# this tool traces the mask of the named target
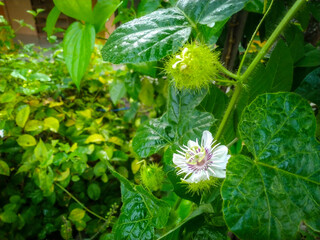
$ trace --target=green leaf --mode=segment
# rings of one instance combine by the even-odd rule
[[[292,83],[293,77],[293,61],[291,57],[291,54],[289,49],[283,41],[284,40],[280,40],[277,44],[271,55],[267,65],[266,70],[267,76],[265,76],[270,85],[270,92],[286,91],[290,91]]]
[[[37,145],[34,150],[34,154],[37,160],[41,162],[42,164],[41,168],[42,167],[45,167],[52,163],[49,160],[48,162],[49,158],[47,149],[45,145],[41,139],[41,137]]]
[[[245,10],[251,12],[260,13],[262,14],[264,10],[264,2],[266,1],[262,0],[249,0],[245,7]]]
[[[210,27],[214,27],[215,22],[222,21],[228,18],[234,14],[242,9],[249,0],[227,0],[223,1],[211,0],[206,1],[200,0],[179,0],[175,6],[183,12],[192,22],[197,23],[208,25]]]
[[[20,146],[25,147],[33,146],[37,144],[37,143],[34,137],[30,135],[26,134],[25,134],[18,136],[17,142]]]
[[[6,223],[12,223],[16,222],[18,217],[16,213],[10,210],[9,210],[7,211],[6,211],[2,213],[0,213],[0,220]]]
[[[0,95],[0,103],[6,103],[13,102],[16,98],[16,93],[14,91],[10,90],[9,91],[4,93]]]
[[[90,199],[94,200],[98,200],[100,198],[101,190],[98,184],[94,183],[92,183],[88,186],[87,193]]]
[[[122,63],[136,63],[154,61],[159,60],[168,55],[177,51],[189,38],[191,31],[191,27],[183,14],[179,11],[175,9],[170,8],[168,9],[161,9],[142,17],[123,24],[112,33],[102,50],[102,55],[104,60],[117,64]]]
[[[63,217],[64,222],[61,226],[60,233],[61,237],[66,240],[72,239],[72,227],[71,222],[67,220]]]
[[[57,119],[53,117],[47,117],[49,118],[45,118],[43,122],[44,124],[44,128],[54,132],[58,132],[59,126],[60,125],[58,119]]]
[[[16,118],[16,120],[15,118],[16,123],[19,127],[24,128],[25,124],[29,117],[30,112],[30,108],[29,105],[24,105],[24,107],[23,105],[17,113]]]
[[[90,62],[91,54],[93,50],[94,46],[95,36],[95,30],[93,25],[89,24],[84,25],[78,22],[73,22],[68,28],[64,37],[63,46],[64,58],[66,62],[67,67],[72,79],[76,85],[79,91],[80,87],[80,83],[83,76]],[[62,2],[68,2],[67,0]]]
[[[125,83],[123,81],[116,79],[118,80],[114,80],[110,85],[110,95],[111,99],[114,104],[117,104],[118,102],[126,93]]]
[[[298,61],[295,65],[297,67],[312,67],[319,66],[320,64],[320,50],[316,48],[313,49],[313,50],[306,52],[303,58]]]
[[[320,230],[320,223],[319,219],[320,211],[319,207],[320,201],[320,181],[319,177],[320,161],[320,146],[315,137],[316,122],[313,112],[307,101],[293,93],[264,94],[252,102],[244,111],[241,119],[240,128],[241,137],[254,159],[241,155],[232,156],[227,166],[227,176],[222,187],[222,195],[224,202],[223,212],[227,224],[232,232],[242,239],[293,239],[297,232],[301,221],[303,221],[313,229]]]
[[[26,130],[24,131],[33,131],[42,130],[43,126],[43,122],[38,120],[29,120],[26,124],[24,129]]]
[[[106,22],[116,10],[119,6],[120,4],[120,0],[98,0],[93,10],[93,22],[90,22],[94,25],[96,33],[97,33],[104,29],[105,24]]]
[[[86,211],[85,213],[85,210],[78,208],[73,209],[70,213],[69,218],[69,219],[74,222],[77,222],[83,219],[85,215]]]
[[[5,161],[1,160],[0,161],[0,175],[10,176],[10,170],[8,165]]]
[[[58,19],[61,13],[59,9],[55,6],[50,12],[46,20],[46,25],[44,29],[47,33],[49,39],[51,37],[54,32],[55,26]]]
[[[203,99],[206,93],[203,91],[192,91],[188,90],[180,91],[171,86],[169,94],[168,110],[163,116],[157,119],[153,119],[145,123],[139,127],[133,141],[132,145],[135,152],[142,158],[149,156],[152,154],[157,152],[165,146],[175,143],[182,143],[186,144],[188,140],[201,137],[203,131],[209,129],[213,123],[214,119],[211,114],[205,112],[201,112],[195,109],[195,108]]]
[[[294,91],[310,101],[320,106],[320,67],[319,67],[307,75],[301,83],[299,87]]]
[[[141,0],[138,6],[137,12],[137,16],[140,17],[150,13],[156,10],[160,7],[161,7],[161,0],[155,0],[151,1],[147,0]]]
[[[53,1],[55,5],[61,12],[70,17],[87,22],[91,22],[93,21],[92,10],[92,4],[91,0],[67,0],[69,1],[61,0],[53,0]]]
[[[121,182],[121,191],[123,206],[122,204],[121,213],[116,224],[113,229],[113,233],[115,234],[115,239],[139,239],[143,240],[148,239],[153,239],[154,235],[154,228],[163,228],[168,220],[170,210],[170,206],[165,202],[155,197],[141,186],[132,184],[128,180],[118,173],[110,169],[111,173]]]
[[[140,78],[138,74],[134,72],[135,73],[130,73],[130,72],[126,75],[125,79],[125,83],[126,91],[128,92],[129,96],[135,100],[138,100],[140,89],[141,91],[141,83]]]

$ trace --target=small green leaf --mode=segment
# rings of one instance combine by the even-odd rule
[[[294,91],[310,101],[320,106],[320,67],[319,67],[307,75],[301,83],[299,87]]]
[[[25,105],[21,107],[16,116],[16,123],[19,127],[24,128],[25,124],[29,117],[30,112],[30,108],[29,105]]]
[[[43,122],[44,124],[44,128],[54,132],[58,132],[59,127],[59,123],[58,119],[57,119],[53,117],[47,117],[49,118],[45,118]]]
[[[28,131],[33,131],[42,130],[43,126],[43,125],[42,121],[36,120],[29,120],[26,124],[24,129],[26,130],[24,131],[30,132]]]
[[[320,146],[315,137],[316,121],[312,110],[308,102],[295,93],[279,93],[277,94],[264,94],[255,99],[243,112],[239,128],[241,137],[248,149],[252,154],[252,158],[242,155],[232,156],[227,166],[227,175],[222,187],[222,196],[224,201],[223,210],[226,222],[232,232],[242,239],[294,239],[302,220],[314,230],[320,231],[319,209],[320,199],[320,181],[319,177],[320,161]]]
[[[89,24],[82,24],[79,22],[73,22],[68,28],[64,37],[63,46],[64,57],[69,72],[79,91],[80,87],[80,83],[83,76],[90,62],[91,54],[93,50],[94,46],[95,36],[95,30],[93,25]]]
[[[78,208],[73,209],[70,213],[69,218],[69,219],[74,222],[77,222],[83,219],[85,215],[86,211],[85,213],[85,210]]]
[[[149,192],[139,185],[134,185],[121,175],[110,168],[111,173],[121,182],[121,191],[123,206],[122,204],[121,213],[116,224],[113,229],[113,233],[115,234],[115,239],[153,239],[154,235],[154,228],[163,228],[167,222],[170,210],[170,206],[165,202],[156,198]]]
[[[125,96],[126,90],[125,85],[123,81],[119,80],[114,80],[110,85],[110,95],[111,99],[114,104],[117,104],[120,99]]]
[[[4,93],[0,95],[0,103],[6,103],[13,102],[16,98],[16,93],[14,91],[10,90],[9,91]]]
[[[66,15],[76,19],[81,20],[87,22],[91,22],[93,21],[92,10],[92,2],[87,0],[67,0],[69,1],[61,0],[53,0],[53,1],[55,5],[60,11]]]
[[[143,62],[156,61],[168,55],[177,51],[188,39],[191,33],[191,27],[183,14],[178,10],[171,8],[167,9],[161,9],[142,17],[126,23],[117,28],[111,35],[102,50],[102,55],[104,60],[117,64],[122,63],[139,63]]]
[[[60,233],[62,238],[66,240],[72,239],[72,227],[71,222],[63,218],[64,222],[61,226]]]
[[[37,160],[39,160],[41,162],[45,161],[48,157],[48,152],[46,147],[42,140],[40,139],[37,145],[34,150],[34,154]]]
[[[18,218],[16,213],[10,210],[6,211],[2,212],[4,213],[0,213],[0,217],[1,221],[5,222],[6,223],[12,223],[16,222]]]
[[[28,147],[36,145],[37,143],[34,137],[30,135],[26,134],[25,134],[18,136],[17,142],[20,146],[24,147]]]
[[[5,161],[1,160],[0,161],[0,175],[2,175],[9,176],[10,174],[10,170],[8,165]]]
[[[104,137],[100,134],[94,134],[90,135],[86,140],[85,143],[99,143],[104,142],[106,141]]]
[[[230,17],[234,14],[242,9],[249,0],[223,0],[225,1],[209,0],[205,1],[201,0],[179,0],[175,6],[182,11],[189,19],[195,23],[198,23],[207,25],[214,28],[215,22],[222,21]]]
[[[94,200],[98,200],[99,199],[101,194],[101,190],[98,184],[94,183],[92,183],[88,186],[87,193],[90,199]]]

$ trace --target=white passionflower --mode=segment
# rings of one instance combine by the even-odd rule
[[[0,129],[0,137],[3,138],[4,136],[4,129]]]
[[[226,166],[228,161],[230,157],[228,154],[228,149],[226,146],[218,144],[215,145],[216,141],[213,140],[212,134],[208,131],[204,131],[202,137],[200,146],[196,138],[196,142],[189,140],[187,146],[181,147],[182,151],[178,151],[178,154],[173,154],[173,162],[179,170],[177,174],[185,174],[183,180],[189,183],[197,183],[206,180],[210,180],[210,177],[225,178],[226,174]]]

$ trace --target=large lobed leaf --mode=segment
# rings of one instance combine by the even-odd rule
[[[214,26],[216,22],[225,20],[243,8],[249,0],[206,0],[208,1],[200,0],[178,0],[176,7],[183,11],[187,15],[189,19],[196,23],[207,25],[210,27]]]
[[[188,39],[191,32],[191,27],[182,13],[172,8],[168,9],[161,9],[138,19],[135,19],[122,25],[114,31],[103,48],[102,53],[103,59],[116,64],[121,63],[134,63],[154,61],[158,60],[178,50]]]
[[[194,0],[180,0],[174,7],[166,9],[161,9],[153,12],[140,18],[133,20],[122,25],[113,32],[102,50],[102,55],[104,60],[117,64],[122,63],[139,63],[144,62],[157,61],[168,55],[175,53],[189,38],[193,27],[199,24],[207,25],[214,28],[211,32],[203,27],[198,28],[207,36],[204,36],[209,43],[214,43],[221,33],[223,27],[229,17],[243,8],[249,0],[230,0],[224,1],[210,0],[206,1]]]
[[[154,228],[163,228],[168,220],[170,210],[170,206],[165,202],[155,197],[141,186],[132,184],[128,180],[118,173],[111,169],[110,168],[111,173],[121,182],[121,191],[123,206],[122,204],[121,213],[117,222],[113,230],[116,239],[138,239],[142,240],[153,239],[154,235]]]
[[[152,119],[144,124],[138,129],[135,137],[134,137],[132,145],[135,152],[142,158],[146,157],[157,152],[164,147],[174,144],[186,144],[188,140],[195,140],[196,138],[201,136],[203,131],[210,129],[210,128],[214,121],[213,117],[210,113],[204,112],[200,112],[194,108],[200,103],[206,94],[205,91],[179,91],[171,86],[169,95],[168,108],[166,113],[160,118],[156,119]]]
[[[240,134],[248,149],[253,154],[253,159],[243,155],[233,156],[227,166],[227,176],[222,188],[222,194],[224,201],[224,215],[229,229],[242,239],[293,239],[297,232],[301,221],[302,221],[315,230],[320,231],[320,186],[320,146],[315,137],[316,122],[312,110],[307,102],[298,95],[291,93],[263,94],[255,100],[244,110],[240,125]]]

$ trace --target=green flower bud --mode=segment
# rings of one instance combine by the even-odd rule
[[[178,89],[199,89],[204,87],[208,87],[209,85],[214,79],[217,76],[218,70],[217,66],[219,54],[212,52],[210,48],[207,45],[194,43],[190,43],[185,45],[178,53],[178,54],[170,58],[165,65],[165,72],[169,75],[173,77],[175,85]]]

